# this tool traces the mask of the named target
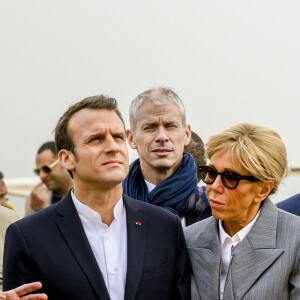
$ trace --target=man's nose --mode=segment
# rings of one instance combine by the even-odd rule
[[[168,142],[169,140],[169,139],[166,129],[164,127],[160,127],[157,129],[157,133],[156,140],[158,142]]]
[[[114,138],[114,137],[111,136],[107,138],[106,143],[106,151],[109,152],[118,152],[119,150],[119,146],[117,142]]]

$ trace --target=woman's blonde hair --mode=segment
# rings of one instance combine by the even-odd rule
[[[245,123],[240,123],[218,134],[211,136],[205,146],[206,155],[209,160],[215,153],[225,151],[230,151],[243,167],[253,176],[262,181],[272,180],[274,182],[274,186],[270,194],[275,194],[280,183],[287,173],[287,155],[285,146],[279,134],[273,130],[262,126]]]

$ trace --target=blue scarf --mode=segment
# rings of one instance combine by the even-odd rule
[[[173,175],[161,182],[149,193],[141,171],[139,159],[135,160],[130,166],[128,175],[123,182],[123,190],[124,194],[130,197],[162,207],[180,216],[182,216],[188,213],[200,213],[208,207],[208,203],[205,192],[205,187],[198,188],[197,171],[197,167],[192,156],[188,153],[184,153],[182,162]]]

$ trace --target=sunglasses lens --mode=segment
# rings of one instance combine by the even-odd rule
[[[236,187],[239,180],[239,175],[237,173],[233,172],[226,172],[228,171],[224,172],[222,177],[224,182],[223,182],[226,187],[231,188],[231,189]]]
[[[216,171],[213,169],[209,167],[201,167],[200,170],[201,178],[203,182],[210,184],[214,182],[217,175]]]
[[[39,176],[41,171],[41,169],[44,173],[49,174],[52,170],[49,166],[45,165],[45,166],[40,167],[42,168],[38,168],[33,170],[35,174]]]
[[[52,170],[49,166],[45,165],[46,166],[42,166],[41,168],[45,174],[46,172],[48,175],[51,171]]]

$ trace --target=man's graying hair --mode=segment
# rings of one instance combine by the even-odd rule
[[[136,129],[136,120],[139,108],[145,103],[150,102],[156,105],[163,105],[171,103],[175,104],[180,110],[182,118],[183,125],[186,125],[186,117],[185,108],[183,102],[175,92],[171,88],[163,87],[158,87],[154,88],[151,88],[138,95],[135,99],[131,102],[129,110],[129,118],[131,129],[134,130]]]

